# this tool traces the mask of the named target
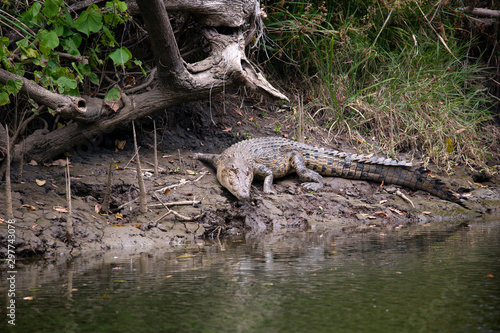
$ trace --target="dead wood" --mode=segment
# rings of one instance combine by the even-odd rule
[[[43,162],[65,152],[78,153],[79,149],[100,143],[106,134],[135,120],[176,105],[190,101],[205,99],[226,89],[237,86],[248,86],[271,98],[287,100],[286,96],[273,87],[255,68],[245,56],[245,45],[257,27],[261,26],[259,1],[255,0],[194,1],[180,0],[163,1],[159,0],[148,1],[139,0],[136,7],[129,2],[131,14],[136,9],[142,13],[150,40],[157,67],[147,82],[148,91],[122,90],[119,110],[112,110],[105,104],[103,99],[89,96],[74,97],[57,94],[44,88],[32,81],[0,69],[0,84],[10,79],[20,79],[23,84],[21,93],[54,110],[67,120],[63,126],[52,131],[38,130],[11,147],[12,161],[17,163],[21,158],[21,147],[24,147],[24,159]],[[178,11],[194,18],[199,25],[200,32],[211,47],[207,58],[188,64],[181,56],[172,29],[167,11]],[[228,30],[220,29],[225,26]]]

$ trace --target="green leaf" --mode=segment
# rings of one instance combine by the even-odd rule
[[[89,75],[89,79],[93,84],[98,85],[99,85],[99,79],[96,73],[92,73]]]
[[[62,92],[61,89],[58,89],[60,93],[64,92],[66,90],[74,89],[77,87],[77,83],[76,80],[63,76],[60,76],[56,81],[56,82],[59,87],[59,88],[63,88]]]
[[[111,31],[105,26],[103,26],[103,30],[106,35],[109,39],[110,41],[109,46],[113,47],[117,44],[118,44],[113,35]]]
[[[0,62],[5,68],[6,69],[10,72],[14,71],[13,70],[13,67],[10,61],[7,57],[3,56],[1,57],[0,58]]]
[[[39,57],[39,53],[34,49],[30,47],[28,48],[26,48],[22,46],[20,46],[21,51],[21,60],[24,60],[30,58],[37,58]]]
[[[111,89],[106,93],[105,100],[110,101],[117,101],[120,99],[121,95],[121,93],[119,89],[115,87]]]
[[[8,47],[10,43],[8,37],[3,37],[1,38],[0,39],[0,58],[10,54]]]
[[[0,105],[5,105],[10,103],[9,94],[5,91],[1,91],[0,94]]]
[[[71,38],[74,44],[77,48],[81,45],[82,39],[83,39],[81,34],[77,33],[75,33]]]
[[[24,13],[22,14],[23,20],[25,20],[27,22],[37,23],[37,21],[35,18],[39,13],[42,6],[40,3],[36,2],[34,2],[32,6]]]
[[[56,24],[55,26],[54,24],[54,30],[57,35],[58,36],[62,36],[64,32],[65,28],[66,27],[60,24]]]
[[[114,51],[110,54],[109,53],[109,58],[113,61],[115,65],[123,65],[129,61],[132,57],[131,53],[125,46]]]
[[[71,64],[74,69],[77,73],[79,75],[77,75],[80,81],[84,80],[83,79],[83,75],[79,69],[76,63],[75,62],[71,62]]]
[[[24,76],[25,72],[24,64],[20,62],[17,62],[13,64],[13,69],[11,71],[12,73],[17,75],[20,76]]]
[[[78,66],[78,69],[82,74],[87,76],[91,74],[91,70],[89,65],[87,64],[78,63],[77,68]]]
[[[47,55],[50,54],[50,50],[52,50],[59,46],[59,39],[55,31],[50,31],[42,30],[41,33],[40,49],[42,53]]]
[[[116,6],[121,13],[125,12],[128,8],[127,9],[127,4],[125,2],[121,1],[116,1]]]
[[[114,1],[110,1],[106,2],[105,6],[109,8],[117,8],[120,12],[124,13],[127,9],[127,5],[125,2],[117,0],[112,0]]]
[[[66,23],[68,26],[73,27],[75,26],[75,24],[71,15],[68,11],[65,11],[64,14],[64,19]]]
[[[8,79],[6,83],[6,88],[9,93],[13,95],[15,95],[19,92],[23,85],[21,80],[19,79],[14,79],[16,80]]]
[[[61,40],[61,45],[69,54],[79,56],[81,55],[78,49],[78,47],[81,43],[82,38],[80,34],[76,33],[75,35]]]
[[[49,18],[51,18],[57,14],[59,10],[62,5],[62,0],[46,0],[44,3],[44,7],[42,10],[43,13]]]
[[[8,37],[4,37],[0,38],[0,45],[10,46],[8,45],[10,45],[10,41]]]
[[[102,15],[96,6],[92,5],[84,12],[83,12],[75,22],[75,28],[79,31],[86,34],[88,36],[90,32],[96,32],[100,31],[103,25],[102,22]]]
[[[147,74],[142,66],[142,61],[136,59],[136,60],[133,61],[135,65],[140,67],[141,71],[144,76],[147,76]]]

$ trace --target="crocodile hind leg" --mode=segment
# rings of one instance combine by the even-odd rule
[[[293,168],[299,177],[300,181],[301,180],[306,182],[301,185],[305,188],[309,190],[316,191],[323,187],[323,177],[318,173],[306,167],[304,158],[301,154],[296,152],[292,152],[290,157],[290,161]]]

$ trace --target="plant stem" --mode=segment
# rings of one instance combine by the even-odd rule
[[[136,160],[136,167],[138,179],[139,190],[140,204],[139,203],[141,213],[147,213],[146,192],[140,162],[140,158],[138,150],[136,134],[135,126],[135,122],[133,120],[132,125],[133,129],[134,145]]]
[[[155,120],[153,121],[154,127],[154,174],[155,178],[158,178],[159,174],[158,169],[158,156],[157,151],[158,153],[157,144],[157,133],[156,126],[156,122]]]
[[[11,163],[10,154],[10,140],[8,132],[8,127],[9,126],[5,125],[6,135],[6,157],[5,161],[6,165],[6,170],[5,174],[6,180],[6,186],[5,190],[6,192],[5,196],[6,204],[6,215],[7,219],[13,219],[13,212],[12,193],[11,182],[10,161]]]

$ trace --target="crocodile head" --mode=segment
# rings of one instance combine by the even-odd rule
[[[223,186],[227,189],[236,197],[240,200],[250,200],[250,192],[251,186],[253,179],[253,172],[250,166],[243,164],[236,164],[230,163],[227,167],[223,167],[219,166],[217,170],[217,178],[221,184]]]

